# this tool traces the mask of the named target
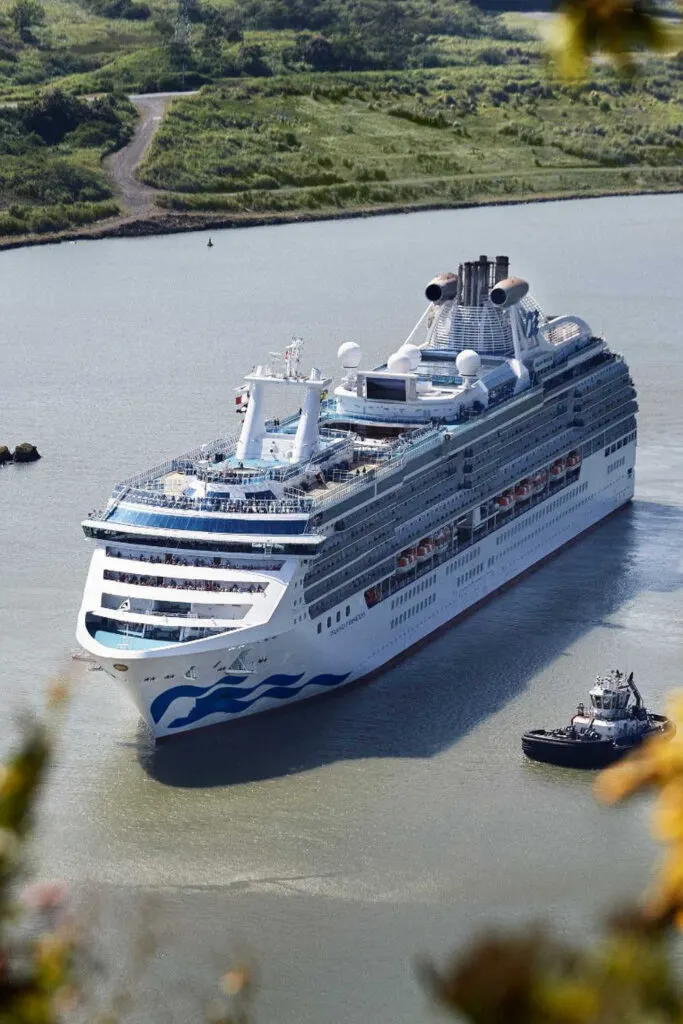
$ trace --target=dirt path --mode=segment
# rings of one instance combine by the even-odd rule
[[[150,215],[154,211],[156,190],[138,180],[135,173],[147,150],[169,104],[177,97],[195,95],[197,92],[169,92],[153,94],[133,95],[128,97],[140,113],[140,120],[130,143],[104,159],[104,166],[113,180],[115,189],[125,205],[129,214],[137,218]]]

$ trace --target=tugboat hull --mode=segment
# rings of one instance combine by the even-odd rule
[[[656,735],[672,736],[676,728],[664,715],[649,715],[650,725],[640,735],[627,744],[618,744],[607,738],[580,738],[570,735],[569,730],[556,730],[551,732],[541,729],[528,731],[522,738],[523,753],[531,759],[542,762],[565,767],[595,769],[602,768],[618,760],[639,746],[646,738]]]

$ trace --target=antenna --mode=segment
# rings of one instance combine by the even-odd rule
[[[197,8],[197,0],[178,0],[173,35],[171,41],[171,55],[174,61],[180,64],[181,76],[181,87],[185,88],[185,79],[186,65],[190,48],[190,27],[193,13]]]
[[[283,375],[287,378],[297,378],[299,375],[299,365],[303,344],[303,340],[298,337],[293,337],[291,342],[286,348],[284,354],[285,370]]]

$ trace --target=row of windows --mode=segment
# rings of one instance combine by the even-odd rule
[[[422,580],[402,593],[391,602],[391,609],[401,606],[419,593],[432,587],[436,581],[436,575],[432,575]]]
[[[482,562],[472,568],[465,573],[457,577],[455,584],[458,587],[467,582],[474,577],[479,575],[483,571],[484,563]],[[455,566],[449,566],[446,571],[446,575],[448,575],[457,568]]]
[[[326,622],[326,626],[328,629],[331,628],[333,621],[333,617],[328,615]],[[339,623],[341,620],[341,610],[337,610],[335,618],[336,623]],[[350,615],[351,610],[350,605],[346,605],[345,612],[345,616],[347,619]],[[317,632],[321,634],[322,628],[322,621],[317,623]]]
[[[417,614],[436,601],[438,595],[432,594],[427,597],[391,620],[390,628],[393,629],[400,625],[410,618]]]
[[[623,456],[608,465],[607,470],[608,475],[620,468],[625,464],[626,458],[627,457]]]
[[[185,531],[198,531],[212,533],[248,533],[265,535],[278,534],[303,534],[308,523],[304,518],[290,520],[272,518],[266,519],[257,517],[238,519],[215,518],[196,516],[176,516],[120,506],[108,516],[107,523],[117,523],[162,529]]]
[[[606,458],[607,457],[616,451],[632,441],[636,439],[636,431],[634,431],[607,448],[606,448],[604,453]]]
[[[465,555],[460,557],[446,568],[446,576],[450,575],[456,572],[466,564],[467,564],[479,556],[480,550],[479,546],[476,546],[468,551]]]

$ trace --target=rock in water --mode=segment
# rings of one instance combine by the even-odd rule
[[[7,446],[2,445],[0,448],[0,466],[12,460],[12,454]]]
[[[36,447],[29,443],[26,442],[18,444],[13,454],[13,458],[16,463],[22,463],[36,461],[41,457]]]

